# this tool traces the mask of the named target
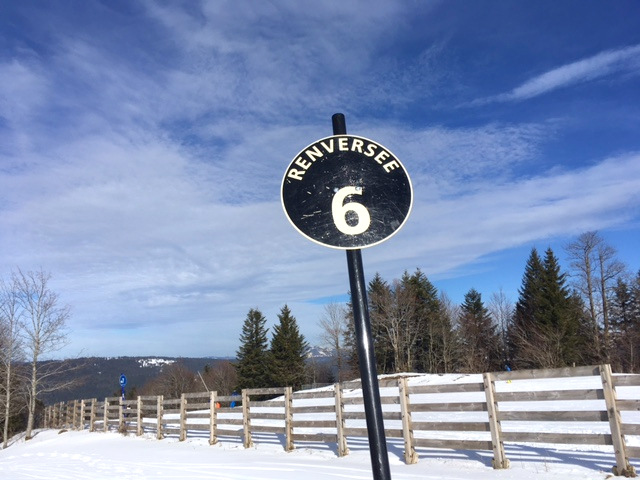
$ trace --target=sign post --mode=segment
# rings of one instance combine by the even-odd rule
[[[391,480],[377,374],[377,370],[370,323],[362,258],[360,249],[378,244],[395,234],[405,222],[411,210],[413,195],[410,180],[400,161],[386,148],[371,140],[346,134],[346,122],[343,114],[338,113],[332,116],[333,136],[316,141],[298,154],[285,173],[281,194],[285,213],[295,228],[304,236],[325,246],[346,250],[357,346],[373,475],[374,480]]]
[[[123,374],[121,374],[119,381],[121,388],[121,397],[124,402],[125,399],[125,387],[127,383],[127,380],[125,375]]]

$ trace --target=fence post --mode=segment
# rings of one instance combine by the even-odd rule
[[[335,404],[336,420],[337,442],[337,449],[339,457],[345,456],[349,454],[349,450],[344,432],[345,427],[344,410],[344,403],[342,397],[342,387],[340,383],[336,383],[334,386]]]
[[[94,433],[95,429],[96,413],[96,408],[97,398],[92,398],[91,401],[90,417],[89,424],[89,431]]]
[[[71,421],[71,429],[76,429],[77,414],[78,406],[78,401],[74,399],[73,403]]]
[[[142,412],[143,408],[143,404],[141,396],[138,396],[137,399],[137,433],[136,431],[137,436],[141,436],[143,432],[143,417]]]
[[[157,439],[160,440],[163,438],[163,395],[159,395],[157,398]]]
[[[616,461],[616,465],[612,470],[615,476],[621,475],[628,477],[636,477],[635,468],[630,465],[626,450],[625,442],[621,427],[621,417],[616,404],[616,393],[613,384],[611,367],[608,363],[599,366],[610,429]]]
[[[290,387],[285,387],[284,393],[285,401],[285,430],[286,442],[285,451],[293,451],[295,447],[293,441],[293,396],[292,387],[288,386]]]
[[[217,418],[216,397],[217,391],[210,391],[210,417],[209,426],[210,432],[209,444],[212,445],[216,444],[218,442],[217,435]]]
[[[86,403],[85,399],[82,399],[80,403],[80,407],[79,424],[78,426],[79,430],[84,430],[84,426],[85,414]]]
[[[246,389],[242,391],[242,404],[243,418],[244,440],[244,448],[250,448],[253,444],[251,436],[250,413],[250,407],[249,403],[250,401],[250,397]]]
[[[124,433],[125,426],[124,415],[124,407],[123,400],[121,397],[119,400],[119,408],[118,412],[119,418],[119,424],[118,431],[122,433]]]
[[[108,401],[108,397],[105,397],[104,403],[103,422],[103,428],[104,432],[108,432],[108,409],[109,405]]]
[[[399,398],[401,410],[402,425],[405,451],[404,452],[405,464],[414,464],[418,462],[418,456],[415,450],[414,437],[410,406],[410,398],[406,376],[398,379]]]
[[[499,411],[497,403],[495,400],[495,382],[491,373],[484,373],[483,378],[489,421],[494,457],[492,463],[494,469],[504,469],[509,468],[509,461],[506,457],[503,444],[501,427],[499,419]]]
[[[180,399],[180,428],[179,441],[185,441],[187,436],[186,423],[187,401],[186,397],[184,393],[182,393]]]

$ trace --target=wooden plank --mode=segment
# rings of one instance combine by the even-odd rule
[[[335,434],[319,433],[312,434],[296,433],[294,432],[292,437],[294,442],[307,442],[330,443],[337,442],[337,437]]]
[[[284,395],[285,391],[285,387],[276,387],[274,388],[264,388],[248,389],[244,389],[243,392],[247,395],[251,396],[260,395]]]
[[[518,370],[507,372],[492,372],[493,377],[495,381],[535,379],[561,378],[570,377],[597,376],[600,375],[599,366],[586,366],[582,367],[570,367],[550,369]]]
[[[472,440],[435,439],[425,438],[416,438],[415,441],[416,447],[437,448],[460,450],[492,450],[492,441]]]
[[[498,402],[543,401],[549,401],[570,400],[574,401],[591,400],[604,400],[604,392],[600,389],[584,389],[582,390],[567,390],[545,391],[519,392],[497,392],[495,396]]]
[[[251,430],[252,434],[256,432],[261,433],[270,433],[285,434],[285,427],[281,427],[266,425],[259,425],[251,424]]]
[[[640,458],[640,447],[627,447],[627,453],[629,457],[634,458]]]
[[[613,375],[612,380],[614,387],[627,386],[640,386],[640,375],[636,374],[626,374],[624,375]]]
[[[205,412],[201,413],[188,413],[187,415],[187,419],[207,419],[211,416],[210,415],[208,412]]]
[[[630,424],[626,423],[628,424],[622,424],[621,427],[621,431],[623,435],[640,435],[640,424]],[[627,449],[629,448],[628,446]]]
[[[499,415],[500,421],[528,421],[569,422],[575,421],[580,422],[589,422],[608,421],[607,411],[601,411],[500,411]]]
[[[616,406],[619,411],[640,411],[640,400],[616,400]]]
[[[593,433],[560,433],[538,432],[503,432],[503,441],[515,443],[549,443],[564,444],[587,445],[612,445],[611,434]]]
[[[196,392],[194,393],[187,393],[183,394],[185,398],[189,399],[196,398],[208,399],[209,397],[209,392]]]
[[[219,418],[218,420],[220,425],[244,425],[244,420],[240,418],[236,419],[223,418]]]
[[[318,406],[300,406],[296,407],[296,406],[292,407],[292,413],[295,414],[323,413],[334,413],[336,408],[332,405],[320,405]]]
[[[254,420],[260,419],[279,420],[285,420],[286,416],[285,417],[285,413],[275,413],[259,412],[255,412],[255,409],[251,415],[251,419]]]
[[[445,432],[455,431],[466,432],[475,431],[490,432],[490,427],[489,422],[413,422],[414,431],[438,431]]]
[[[365,412],[361,411],[355,411],[357,412],[351,411],[347,411],[343,413],[343,418],[346,420],[359,420],[366,419]]]
[[[208,410],[210,405],[208,399],[207,402],[197,403],[188,402],[187,405],[187,411],[199,410],[206,409]]]
[[[435,385],[409,386],[408,390],[410,394],[427,394],[450,393],[484,392],[484,388],[482,383],[464,383],[462,384],[449,384]]]
[[[293,420],[292,423],[293,428],[336,428],[336,424],[335,420],[301,420],[297,421]]]
[[[420,404],[412,403],[412,413],[421,412],[474,412],[487,411],[487,407],[486,403],[474,402],[467,403],[426,403]]]
[[[334,391],[329,391],[307,392],[302,391],[298,392],[293,392],[293,400],[304,399],[313,399],[334,398]]]

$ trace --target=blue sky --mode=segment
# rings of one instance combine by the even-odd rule
[[[457,303],[472,286],[487,300],[501,288],[515,301],[529,250],[551,246],[564,263],[562,246],[584,231],[599,230],[633,272],[640,269],[640,5],[637,1],[591,2],[342,1],[338,2],[140,2],[79,0],[63,2],[8,1],[0,4],[0,273],[6,277],[13,267],[52,272],[52,286],[72,308],[68,346],[57,355],[231,355],[236,351],[242,323],[251,307],[261,308],[272,326],[282,305],[288,304],[310,342],[315,344],[325,299],[343,300],[349,287],[344,253],[308,242],[291,227],[282,210],[278,193],[285,169],[302,147],[331,134],[331,114],[344,112],[349,133],[371,138],[393,151],[411,176],[415,197],[411,216],[401,231],[387,242],[362,251],[367,278],[377,272],[390,281],[418,267]]]

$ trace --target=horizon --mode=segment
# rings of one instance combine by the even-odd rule
[[[585,231],[598,231],[633,275],[640,270],[640,84],[640,4],[630,0],[584,7],[580,2],[491,3],[427,2],[416,4],[346,1],[337,10],[327,2],[308,7],[291,1],[276,5],[226,1],[185,5],[74,0],[66,3],[26,4],[11,1],[0,9],[0,276],[5,279],[16,268],[51,272],[50,286],[72,310],[67,347],[55,353],[59,358],[83,356],[150,356],[185,357],[230,356],[237,350],[242,324],[250,308],[259,308],[271,328],[281,307],[287,303],[309,343],[318,344],[318,321],[327,302],[345,302],[349,284],[344,254],[307,241],[288,222],[281,206],[280,187],[286,168],[302,148],[331,134],[331,115],[345,113],[348,134],[372,139],[391,151],[407,170],[414,189],[413,209],[405,225],[389,241],[362,251],[367,282],[378,272],[388,282],[418,268],[457,304],[472,287],[481,293],[485,305],[500,288],[515,303],[530,250],[552,248],[566,273],[563,246]]]

